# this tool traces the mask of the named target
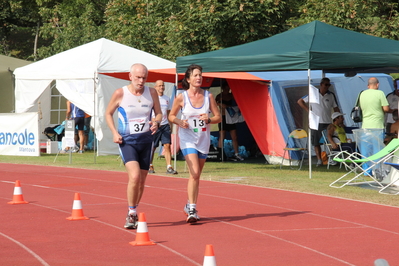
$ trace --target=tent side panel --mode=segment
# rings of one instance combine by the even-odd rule
[[[267,85],[262,84],[250,81],[238,80],[228,80],[231,89],[243,115],[250,130],[263,155],[282,156],[285,142],[276,118],[276,114],[270,97]]]
[[[39,80],[19,79],[16,77],[15,100],[15,112],[18,113],[28,112],[35,104],[40,96],[50,85],[52,81],[51,79],[45,80]]]
[[[104,114],[112,95],[115,90],[129,84],[129,81],[121,79],[114,78],[106,75],[99,74],[96,92],[96,98],[97,102],[95,104],[95,121],[92,121],[94,124],[96,134],[96,138],[99,140],[98,147],[98,155],[119,154],[118,145],[113,142],[113,138],[112,133],[109,128],[106,122]],[[117,126],[117,112],[115,112],[114,117],[114,122]]]

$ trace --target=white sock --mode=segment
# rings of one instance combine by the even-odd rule
[[[136,208],[138,207],[136,206],[129,206],[129,215],[132,214],[136,214],[137,212]]]
[[[196,204],[189,204],[189,209],[191,210],[192,209],[196,209]]]

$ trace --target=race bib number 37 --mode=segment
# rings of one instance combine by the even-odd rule
[[[148,119],[145,119],[139,118],[137,119],[133,119],[129,120],[129,124],[130,134],[136,134],[144,132],[149,131],[149,123]]]

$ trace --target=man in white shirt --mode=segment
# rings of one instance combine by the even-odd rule
[[[399,97],[399,90],[397,84],[398,86],[399,79],[395,79],[393,82],[394,87],[394,91],[388,94],[386,97],[389,104],[389,108],[392,109],[398,109]],[[392,115],[392,113],[386,113],[386,132],[391,132],[390,128],[392,124],[396,122],[393,118]]]
[[[320,140],[322,136],[322,131],[327,129],[328,125],[332,123],[331,116],[332,112],[340,112],[337,103],[334,93],[330,92],[329,89],[331,85],[329,78],[323,78],[320,83],[319,96],[319,103],[310,103],[310,107],[313,113],[319,117],[319,121],[318,130],[311,130],[311,142],[314,147],[317,158],[317,162],[316,166],[320,166],[324,164],[322,164],[321,153]],[[309,97],[308,95],[299,99],[297,102],[300,106],[300,107],[309,112]]]
[[[170,111],[170,98],[166,95],[164,95],[165,87],[163,80],[157,80],[155,83],[155,88],[158,94],[162,113],[162,120],[158,129],[154,135],[154,148],[152,154],[149,170],[149,173],[155,173],[155,171],[152,163],[154,155],[155,150],[158,146],[160,141],[162,145],[167,166],[166,174],[177,174],[177,170],[176,172],[171,165],[171,126],[168,120],[168,116]]]

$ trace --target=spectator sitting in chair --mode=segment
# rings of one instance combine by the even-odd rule
[[[356,150],[356,146],[354,142],[350,139],[346,137],[346,133],[344,127],[344,118],[342,113],[338,112],[333,112],[332,117],[333,122],[327,128],[327,139],[332,148],[332,150],[337,151],[347,151],[348,153],[352,153]],[[341,148],[339,146],[340,144]]]
[[[386,145],[394,138],[398,138],[399,126],[399,122],[398,111],[397,109],[393,111],[392,116],[392,117],[395,122],[395,123],[390,124],[389,129],[390,127],[390,129],[389,133],[388,131],[384,140],[384,144]]]

